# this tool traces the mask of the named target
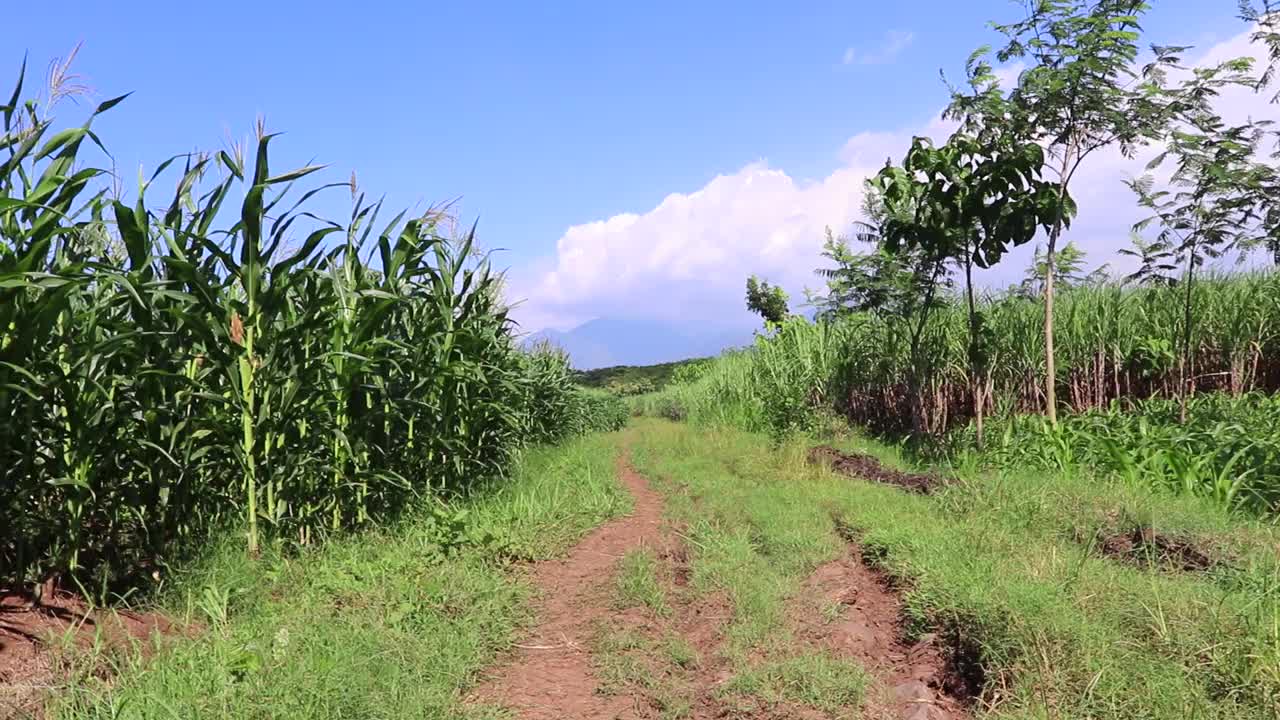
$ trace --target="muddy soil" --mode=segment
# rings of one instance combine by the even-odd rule
[[[910,720],[959,720],[970,717],[969,706],[983,684],[975,661],[936,635],[926,635],[916,640],[907,640],[903,631],[903,603],[885,576],[865,563],[857,546],[851,543],[841,557],[818,567],[805,582],[803,588],[789,608],[789,616],[799,638],[834,655],[855,660],[873,677],[864,717]]]
[[[816,446],[808,452],[808,461],[812,464],[826,465],[836,472],[848,476],[896,486],[920,494],[929,494],[943,485],[945,481],[940,476],[908,473],[885,467],[878,459],[864,454],[850,454],[829,446]]]
[[[1098,547],[1105,556],[1145,567],[1153,564],[1159,567],[1188,572],[1205,572],[1217,566],[1219,562],[1208,549],[1197,545],[1194,541],[1159,533],[1152,528],[1140,526],[1128,532],[1114,533],[1101,533],[1098,539]]]
[[[632,514],[612,520],[591,532],[564,559],[539,563],[532,568],[530,579],[538,595],[533,607],[538,621],[498,666],[490,671],[468,700],[503,707],[522,720],[561,720],[566,718],[641,719],[644,708],[632,697],[602,695],[590,651],[593,631],[603,623],[607,625],[615,613],[611,606],[612,579],[617,561],[630,550],[644,547],[657,548],[660,539],[661,499],[640,475],[624,464],[619,468],[622,481],[635,500]]]
[[[36,606],[26,593],[0,590],[0,719],[37,715],[45,692],[63,679],[77,652],[86,651],[97,642],[108,649],[127,647],[131,642],[144,640],[155,633],[169,634],[174,626],[162,616],[125,611],[93,610],[82,600],[71,594],[56,592]]]

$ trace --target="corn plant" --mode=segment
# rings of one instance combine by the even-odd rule
[[[625,415],[620,402],[586,397],[573,386],[567,356],[520,348],[488,260],[474,251],[475,231],[456,237],[444,234],[440,210],[382,221],[380,203],[367,203],[354,181],[302,186],[323,169],[314,165],[277,173],[270,162],[273,137],[259,124],[251,148],[179,155],[163,162],[125,199],[93,161],[104,146],[91,121],[124,98],[101,103],[84,125],[57,131],[49,106],[23,97],[21,78],[3,114],[0,171],[0,511],[8,521],[0,531],[0,582],[45,586],[73,580],[103,593],[144,584],[166,563],[198,548],[211,533],[241,529],[250,554],[267,542],[313,543],[329,533],[386,521],[430,494],[465,492],[477,480],[504,474],[523,446],[598,429],[616,429]],[[317,194],[346,190],[352,195],[352,214],[342,223],[321,219],[310,210]],[[174,191],[154,202],[165,183]]]

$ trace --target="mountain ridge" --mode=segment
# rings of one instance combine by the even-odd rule
[[[753,340],[754,328],[729,326],[709,331],[705,328],[658,320],[617,317],[605,317],[591,320],[567,331],[545,329],[526,336],[522,343],[527,347],[542,341],[550,342],[568,352],[572,366],[578,370],[589,370],[614,366],[644,366],[718,355],[725,349],[749,344]]]

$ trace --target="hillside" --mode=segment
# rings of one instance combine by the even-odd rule
[[[592,388],[617,390],[622,394],[635,394],[660,390],[670,382],[677,368],[708,360],[710,358],[693,358],[687,360],[651,365],[638,366],[622,365],[576,372],[574,379],[578,384]]]

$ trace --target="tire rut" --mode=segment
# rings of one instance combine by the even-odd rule
[[[863,716],[907,720],[964,720],[971,717],[967,705],[973,691],[950,660],[950,654],[936,635],[927,635],[913,642],[903,637],[903,602],[886,578],[864,561],[858,547],[850,542],[840,557],[816,568],[808,577],[789,612],[797,628],[797,636],[836,655],[857,660],[871,676],[873,685]]]
[[[590,650],[593,629],[617,613],[611,606],[609,591],[618,560],[628,551],[643,547],[658,548],[661,540],[662,499],[623,457],[618,464],[619,478],[634,500],[633,512],[600,525],[576,545],[565,558],[535,564],[531,578],[538,597],[534,605],[537,621],[499,666],[491,670],[471,695],[471,701],[504,707],[523,720],[578,718],[631,720],[644,717],[634,697],[601,695]]]

